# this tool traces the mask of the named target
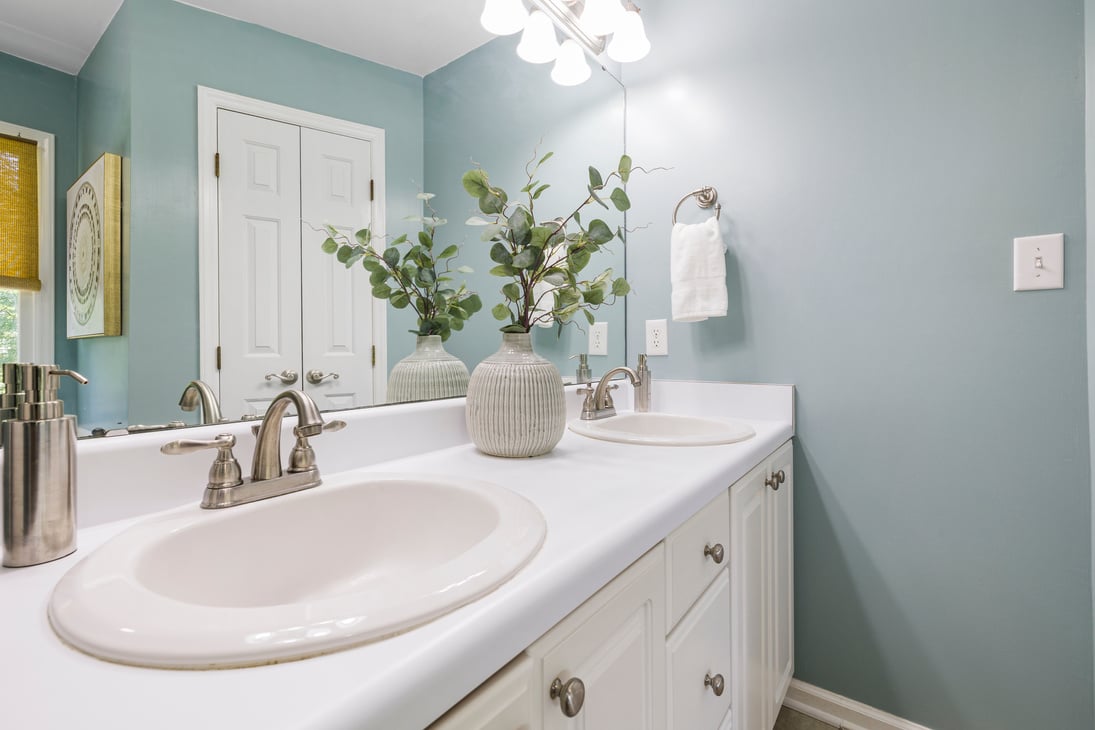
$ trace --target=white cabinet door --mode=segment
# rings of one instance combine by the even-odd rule
[[[374,378],[373,349],[376,337],[384,337],[383,308],[375,305],[365,270],[359,266],[348,271],[335,257],[321,252],[326,222],[349,234],[372,223],[370,185],[373,175],[371,142],[221,109],[218,113],[219,195],[218,218],[219,343],[221,348],[219,390],[222,412],[229,418],[263,413],[274,396],[288,388],[307,391],[322,409],[341,409],[383,401],[384,377]],[[288,383],[277,375],[290,371],[295,379]]]
[[[299,127],[221,109],[218,113],[218,149],[220,161],[218,228],[219,240],[219,339],[221,350],[220,395],[222,412],[229,418],[264,412],[272,398],[287,387],[300,387],[301,348],[300,237],[300,162]],[[294,370],[299,375],[296,385],[285,385],[277,378],[265,379],[266,374]]]
[[[303,327],[302,388],[324,409],[340,409],[374,404],[372,351],[373,345],[373,300],[367,272],[358,264],[348,270],[333,256],[322,252],[321,245],[327,236],[322,225],[330,224],[353,240],[354,232],[371,224],[370,182],[371,176],[371,142],[301,127],[301,276]]]
[[[768,609],[766,491],[765,481],[767,464],[763,464],[732,487],[730,497],[730,543],[731,604],[733,661],[732,694],[733,726],[741,730],[759,730],[771,728],[767,715],[765,686],[767,654]]]
[[[531,730],[531,724],[533,660],[523,654],[494,675],[437,721],[429,726],[429,730]]]
[[[530,647],[527,653],[540,662],[542,730],[663,730],[666,724],[665,707],[665,593],[663,552],[660,544]],[[559,701],[549,698],[550,687],[555,678],[564,683],[577,677],[584,686],[584,704],[574,717],[565,717]]]
[[[767,687],[769,724],[773,724],[787,693],[794,671],[793,637],[794,633],[793,592],[793,481],[792,444],[788,443],[779,449],[770,461],[769,475],[776,475],[778,482],[776,490],[769,486],[767,497],[768,505],[769,559],[768,563],[770,607],[768,613],[770,623],[769,632],[769,650]]]
[[[725,567],[667,639],[668,710],[669,730],[716,730],[730,707],[732,678],[731,664],[730,583]]]

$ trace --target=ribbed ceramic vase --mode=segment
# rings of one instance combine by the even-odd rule
[[[387,389],[387,399],[390,403],[426,400],[466,395],[470,376],[464,362],[445,351],[440,335],[418,336],[414,353],[398,362],[393,368],[389,377]]]
[[[504,333],[502,346],[496,353],[485,359],[473,370],[468,387],[466,414],[467,429],[475,445],[484,453],[505,457],[532,457],[550,452],[563,436],[566,422],[566,412],[563,385],[559,371],[552,363],[534,352],[529,333]]]

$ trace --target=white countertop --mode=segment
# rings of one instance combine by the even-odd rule
[[[350,469],[345,452],[370,453],[393,423],[404,422],[403,436],[437,448],[380,462],[375,454],[363,471],[442,473],[492,481],[526,496],[542,510],[549,529],[542,549],[518,575],[488,596],[404,634],[325,656],[275,665],[231,670],[187,671],[147,669],[106,663],[62,645],[48,625],[46,607],[53,584],[80,558],[140,517],[99,524],[79,531],[79,551],[66,558],[34,568],[0,570],[0,658],[0,700],[5,726],[35,728],[374,728],[419,730],[480,684],[718,494],[793,435],[793,389],[789,386],[752,386],[655,381],[655,410],[743,419],[757,430],[754,438],[732,445],[699,447],[647,447],[596,441],[568,432],[551,454],[529,460],[488,457],[447,431],[436,442],[428,432],[443,423],[451,431],[462,412],[462,400],[375,409],[347,418],[351,427],[314,442],[318,463],[328,473]],[[131,484],[97,484],[103,476],[90,466],[80,471],[80,489],[104,499],[155,488],[148,475],[130,475]],[[120,462],[127,447],[148,449],[171,437],[102,446],[81,441],[81,460]],[[189,509],[198,510],[202,481],[188,489]],[[133,464],[155,463],[147,455],[131,454]],[[82,496],[81,510],[118,509],[86,503]],[[173,483],[163,488],[165,493],[180,489]],[[394,454],[380,443],[379,453]]]

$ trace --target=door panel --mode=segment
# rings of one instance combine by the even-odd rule
[[[220,159],[218,227],[219,239],[219,339],[221,348],[220,395],[222,412],[230,418],[253,414],[257,404],[266,403],[287,386],[277,379],[265,380],[265,374],[290,369],[299,370],[301,360],[300,247],[300,160],[299,127],[219,109],[218,114],[218,148]]]
[[[768,625],[766,591],[766,501],[765,470],[756,469],[731,489],[731,575],[735,575],[731,593],[732,639],[735,661],[733,669],[732,702],[734,726],[746,730],[758,730],[771,727],[771,723],[766,721],[766,648]]]
[[[366,141],[306,128],[301,128],[302,218],[301,222],[303,311],[304,315],[302,373],[317,370],[325,374],[337,373],[339,378],[328,377],[318,384],[305,382],[303,387],[322,409],[344,408],[371,404],[375,401],[372,350],[374,342],[373,301],[367,273],[358,263],[348,271],[335,257],[322,252],[321,246],[327,235],[321,228],[328,223],[353,240],[354,232],[371,224],[370,181],[372,177],[371,144]]]

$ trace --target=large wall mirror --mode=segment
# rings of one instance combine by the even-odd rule
[[[444,345],[471,368],[498,348],[500,337],[489,307],[500,300],[503,280],[490,276],[489,246],[464,221],[479,211],[460,183],[464,171],[480,164],[496,183],[514,192],[524,185],[525,164],[536,155],[555,153],[539,176],[552,186],[536,206],[549,217],[569,212],[585,198],[589,165],[611,170],[624,152],[624,88],[610,72],[595,66],[592,79],[577,87],[562,87],[550,81],[550,65],[531,65],[515,56],[516,36],[494,38],[423,76],[357,58],[291,36],[169,0],[125,0],[77,77],[75,106],[77,118],[76,167],[81,171],[105,151],[123,157],[123,336],[68,341],[64,337],[64,310],[59,311],[56,360],[85,374],[92,382],[82,389],[66,388],[65,397],[76,402],[81,429],[119,430],[134,424],[197,423],[197,413],[184,413],[177,404],[186,384],[202,376],[221,389],[210,369],[215,357],[205,335],[216,310],[207,301],[199,252],[201,200],[199,178],[215,161],[199,158],[199,87],[382,131],[382,149],[373,145],[372,160],[383,159],[383,204],[379,211],[388,237],[416,233],[420,224],[405,219],[421,214],[420,192],[434,193],[431,205],[448,223],[437,230],[439,240],[463,246],[459,262],[475,270],[465,278],[486,306]],[[322,239],[303,238],[300,258],[324,258],[328,279],[298,281],[295,299],[286,293],[292,286],[267,287],[266,300],[296,309],[297,335],[244,328],[232,337],[286,337],[331,329],[331,307],[303,308],[301,299],[328,297],[328,287],[341,287],[344,302],[365,318],[376,308],[384,338],[375,367],[385,372],[415,349],[414,315],[344,295],[346,272],[332,269],[333,258],[319,250]],[[273,395],[286,387],[313,388],[317,401],[331,408],[378,404],[386,400],[383,388],[366,388],[347,399],[348,375],[306,385],[305,373],[336,371],[330,363],[306,362],[307,354],[294,364],[273,359],[259,376],[295,370],[299,381],[288,387],[277,377],[255,384]],[[567,376],[574,373],[573,355],[587,351],[587,333],[570,326],[534,330],[534,346]],[[599,309],[598,320],[608,322],[608,355],[590,357],[594,375],[624,361],[624,304]],[[600,265],[624,274],[624,246],[617,240]],[[255,320],[255,298],[219,302]],[[220,131],[262,114],[245,110],[219,122]],[[305,213],[292,210],[267,214],[271,229]],[[317,183],[303,175],[293,196],[304,201]],[[624,224],[621,212],[598,210],[613,229]],[[222,415],[234,421],[248,412],[227,402]],[[321,205],[306,223],[322,224],[327,215]],[[356,154],[337,147],[322,152],[331,158]],[[265,275],[286,277],[272,262]],[[344,395],[323,400],[324,388]],[[469,11],[478,14],[480,3],[469,3]],[[247,276],[263,277],[261,266]],[[318,173],[330,183],[332,172]]]

